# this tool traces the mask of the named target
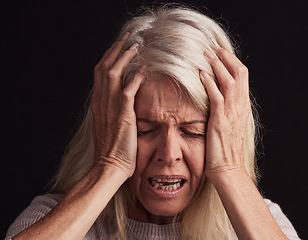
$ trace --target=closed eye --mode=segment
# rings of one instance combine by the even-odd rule
[[[156,131],[159,127],[159,126],[157,122],[148,120],[147,119],[139,118],[137,120],[137,132],[138,136],[143,136],[151,133],[155,131],[156,132],[158,131]]]
[[[204,138],[205,136],[205,134],[204,133],[194,132],[188,130],[184,128],[180,128],[180,131],[187,136],[192,137],[200,138]]]
[[[137,131],[137,134],[140,136],[142,136],[152,132],[154,130],[148,130],[146,131]]]

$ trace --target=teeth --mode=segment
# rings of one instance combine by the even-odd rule
[[[177,178],[173,179],[151,179],[156,181],[158,182],[169,183],[171,183],[178,182],[182,180],[183,179]]]
[[[155,188],[158,189],[160,184],[156,182],[154,185]]]
[[[157,189],[168,191],[172,191],[176,190],[181,187],[182,183],[183,183],[183,179],[178,178],[172,179],[157,179],[151,178],[150,181],[152,186]]]

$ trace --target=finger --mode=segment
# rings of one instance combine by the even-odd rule
[[[93,89],[92,98],[98,98],[100,95],[102,83],[104,69],[103,68],[103,62],[105,58],[109,55],[110,51],[112,51],[113,48],[115,44],[115,42],[105,53],[99,62],[95,65],[94,70],[94,78]]]
[[[223,95],[227,102],[231,102],[234,98],[235,94],[235,85],[236,83],[233,77],[225,66],[220,59],[213,54],[209,52],[206,52],[205,55],[215,74],[218,82],[218,85],[219,89]]]
[[[210,109],[211,107],[210,113],[212,116],[220,112],[224,113],[224,98],[218,87],[215,82],[209,75],[209,74],[204,71],[201,71],[200,74],[200,78],[202,83],[206,90],[210,100]]]
[[[112,63],[112,59],[114,58],[114,54],[118,56],[121,50],[127,41],[128,38],[130,34],[128,31],[123,37],[121,41],[113,43],[113,44],[105,53],[97,65],[95,66],[94,71],[94,82],[93,93],[92,97],[97,97],[99,98],[101,94],[102,84],[103,79],[105,74],[104,73],[108,71],[109,68]],[[110,59],[107,61],[105,60]]]
[[[126,109],[132,111],[134,110],[134,101],[136,94],[140,87],[142,83],[145,78],[145,73],[144,75],[145,70],[145,66],[142,66],[140,70],[134,75],[127,85],[123,90],[122,93],[124,97],[123,102],[124,100],[123,104],[124,104]]]
[[[121,56],[115,63],[112,68],[108,71],[108,77],[107,82],[108,80],[108,91],[110,91],[110,93],[121,90],[121,79],[125,70],[133,58],[136,56],[138,49],[139,44],[135,43],[128,50],[124,52]]]
[[[227,50],[219,47],[217,46],[211,46],[211,47],[220,60],[231,74],[235,80],[241,80],[237,77],[239,77],[239,72],[243,72],[247,71],[247,68],[245,66],[234,54]]]
[[[114,42],[111,46],[111,47],[107,49],[107,50],[104,54],[103,56],[98,63],[98,64],[102,64],[100,63],[104,62],[105,59],[109,56],[110,52],[114,49],[117,42]]]
[[[244,92],[247,97],[248,91],[249,93],[248,74],[248,70],[246,66],[232,53],[228,51],[227,50],[216,46],[212,46],[212,48],[215,53],[226,68],[230,73],[236,82],[237,87],[236,88],[236,95],[241,94],[242,96]]]
[[[94,71],[94,78],[93,91],[92,98],[96,98],[96,99],[100,98],[101,94],[102,87],[102,83],[105,76],[104,72],[108,71],[107,70],[107,66],[104,63],[106,59],[114,49],[116,45],[116,43],[114,43],[105,53],[97,65],[95,66]]]
[[[116,42],[115,46],[113,48],[110,52],[108,56],[104,59],[103,63],[104,67],[106,70],[111,68],[117,60],[124,47],[127,42],[125,39],[118,42]]]
[[[122,50],[127,41],[128,38],[130,34],[128,31],[123,37],[121,41],[114,42],[112,46],[107,50],[98,64],[106,65],[105,66],[106,68],[110,67],[110,63],[112,66],[112,59],[115,61],[118,56]],[[109,58],[113,58],[111,59],[106,64],[106,61]]]

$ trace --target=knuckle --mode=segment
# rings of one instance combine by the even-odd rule
[[[218,66],[218,65],[220,61],[219,59],[215,57],[216,58],[211,59],[211,65],[214,67]]]
[[[221,95],[217,96],[211,100],[213,105],[216,107],[219,107],[224,105],[224,100],[223,96],[219,96]]]
[[[122,97],[125,102],[127,102],[131,100],[133,96],[133,93],[125,88],[122,92]]]
[[[101,70],[103,71],[107,71],[109,69],[110,63],[108,60],[105,60],[102,64]]]
[[[110,79],[114,79],[118,77],[118,73],[114,70],[112,69],[107,72],[107,77]]]
[[[245,65],[241,64],[241,65],[237,67],[236,72],[236,76],[238,77],[247,76],[248,74],[248,69]]]
[[[98,64],[94,67],[94,73],[101,74],[105,72],[106,72],[106,71],[109,67],[109,63],[106,61],[103,62]]]
[[[221,48],[217,50],[217,55],[222,59],[223,59],[227,58],[230,54],[230,52],[225,49]]]
[[[98,65],[95,65],[94,70],[94,72],[102,72],[103,68],[104,67],[100,64],[96,64]]]
[[[228,50],[221,48],[216,50],[216,54],[218,58],[219,59],[215,59],[220,61],[222,62],[225,62],[226,59],[230,58],[230,54],[231,54]]]
[[[228,90],[233,90],[235,88],[236,84],[236,82],[232,79],[233,80],[229,80],[224,83],[224,87]]]

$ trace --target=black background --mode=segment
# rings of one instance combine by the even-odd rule
[[[40,0],[36,1],[1,1],[1,68],[2,117],[4,121],[2,134],[3,150],[0,173],[1,191],[1,227],[0,238],[3,238],[9,225],[36,195],[46,193],[48,189],[47,185],[58,165],[65,146],[71,137],[74,131],[92,83],[93,68],[112,41],[126,17],[128,11],[133,12],[142,2],[125,0],[62,1],[62,2]],[[307,223],[307,186],[306,169],[308,157],[307,144],[307,76],[307,9],[303,0],[281,1],[239,1],[205,0],[203,1],[182,1],[196,6],[225,25],[232,36],[239,44],[242,52],[241,59],[250,71],[251,89],[259,105],[260,118],[263,125],[263,148],[259,148],[264,154],[260,155],[259,161],[262,177],[260,184],[264,196],[279,204],[293,224],[301,238],[308,238]]]

